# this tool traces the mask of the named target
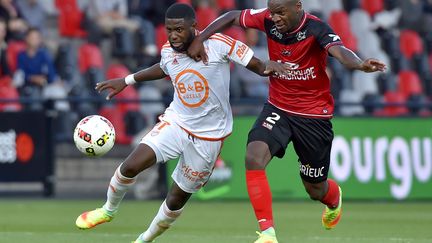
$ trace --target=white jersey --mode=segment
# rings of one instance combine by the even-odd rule
[[[210,140],[219,140],[224,138],[229,135],[232,131],[233,120],[231,108],[229,103],[230,71],[229,60],[233,61],[244,66],[246,66],[253,57],[253,51],[246,45],[223,34],[215,34],[203,43],[208,56],[208,65],[205,65],[202,61],[196,62],[185,54],[174,51],[168,42],[163,47],[161,51],[161,56],[160,67],[171,79],[175,90],[173,100],[161,119],[170,122],[175,122],[186,131],[198,138]]]

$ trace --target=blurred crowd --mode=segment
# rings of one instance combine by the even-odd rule
[[[105,94],[99,94],[94,91],[95,83],[102,80],[121,77],[149,66],[159,61],[160,48],[167,40],[164,25],[164,16],[166,8],[175,2],[191,3],[197,11],[198,29],[202,29],[221,14],[232,9],[257,8],[266,7],[266,0],[158,0],[0,0],[0,99],[14,99],[21,98],[21,102],[0,103],[0,111],[38,110],[44,109],[42,100],[57,99],[53,106],[59,113],[58,129],[66,132],[59,133],[59,139],[70,138],[70,128],[79,118],[89,114],[100,114],[108,117],[115,124],[119,143],[130,143],[133,134],[154,123],[156,115],[162,112],[172,96],[173,89],[169,79],[126,88],[116,99],[148,99],[156,102],[136,103],[132,102],[120,103],[92,102],[104,98]],[[432,94],[432,0],[303,0],[304,9],[328,22],[341,37],[345,45],[353,50],[362,58],[374,57],[382,60],[390,66],[386,73],[369,74],[348,70],[335,60],[329,57],[328,74],[331,78],[331,88],[337,104],[336,113],[348,116],[363,115],[386,116],[430,116],[431,112],[429,105]],[[232,65],[231,97],[265,101],[268,91],[267,79],[258,76],[237,65]],[[257,31],[231,27],[225,33],[249,45],[261,59],[268,59],[265,36]],[[383,106],[387,104],[408,104],[406,105]]]

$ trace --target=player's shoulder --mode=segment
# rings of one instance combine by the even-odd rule
[[[227,35],[220,33],[216,33],[214,34],[208,38],[208,42],[210,46],[215,46],[226,45],[230,47],[234,45],[236,41],[235,39]]]
[[[246,9],[242,10],[242,15],[244,15],[244,17],[252,17],[256,16],[263,17],[269,17],[270,19],[270,10],[269,12],[268,8],[262,8],[258,9]]]
[[[330,27],[329,26],[328,24],[316,16],[309,13],[306,13],[307,23],[306,21],[306,26],[307,30],[315,35],[318,35],[324,31],[324,32],[328,31]]]
[[[171,46],[168,40],[166,43],[165,42],[163,46],[162,44],[161,51],[161,52],[162,57],[165,53],[166,54],[170,53],[174,51]]]

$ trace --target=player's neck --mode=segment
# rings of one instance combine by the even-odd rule
[[[299,15],[294,24],[293,23],[293,27],[286,32],[289,33],[290,33],[297,29],[301,24],[302,21],[305,16],[305,14],[306,14],[304,10],[302,10],[299,14]]]

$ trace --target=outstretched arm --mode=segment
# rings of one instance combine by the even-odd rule
[[[208,57],[205,51],[203,44],[204,41],[214,34],[234,25],[240,26],[239,19],[242,11],[234,10],[235,11],[230,11],[222,15],[205,28],[204,31],[200,33],[200,35],[195,38],[187,50],[187,54],[196,61],[202,61],[207,64],[208,60]]]
[[[163,78],[167,76],[160,67],[159,62],[150,67],[133,74],[128,75],[127,77],[108,80],[103,82],[97,83],[95,88],[99,93],[110,88],[110,92],[105,99],[110,100],[114,96],[121,92],[127,85],[131,85],[137,82],[141,82],[155,80]]]
[[[272,61],[268,61],[264,62],[259,59],[255,57],[251,57],[253,58],[251,59],[246,67],[247,68],[261,76],[268,76],[273,74],[276,75],[286,75],[290,68],[287,64],[280,63]]]
[[[369,73],[379,71],[386,71],[386,65],[379,60],[372,58],[367,59],[363,61],[363,60],[358,57],[354,52],[347,48],[339,45],[336,45],[329,48],[329,53],[334,57],[340,61],[344,66],[350,69],[354,69]]]

